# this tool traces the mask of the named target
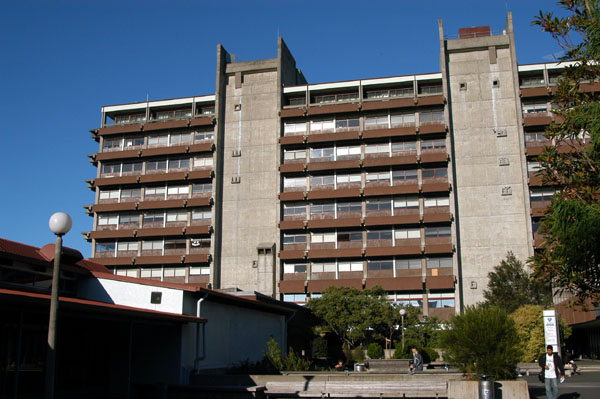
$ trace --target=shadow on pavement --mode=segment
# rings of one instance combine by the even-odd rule
[[[530,399],[546,399],[545,388],[543,387],[535,387],[529,386],[529,391]],[[564,393],[564,392],[559,395],[558,399],[575,399],[580,398],[581,395],[577,392]]]

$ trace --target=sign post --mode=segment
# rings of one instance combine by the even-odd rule
[[[555,352],[561,357],[560,347],[560,343],[559,339],[560,337],[558,321],[557,316],[555,310],[543,310],[543,315],[545,338],[545,345],[552,345],[554,353]]]

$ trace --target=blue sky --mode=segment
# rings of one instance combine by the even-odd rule
[[[88,161],[87,154],[98,152],[98,146],[90,137],[89,129],[100,127],[100,106],[156,99],[215,93],[216,45],[220,43],[241,61],[276,57],[277,34],[283,37],[310,83],[439,71],[438,18],[443,20],[446,35],[456,35],[460,27],[488,25],[497,33],[504,29],[507,10],[513,13],[519,64],[551,61],[560,50],[550,36],[530,24],[540,9],[557,11],[554,1],[511,0],[331,1],[254,0],[206,1],[57,0],[53,1],[1,0],[0,6],[0,177],[2,182],[0,200],[0,237],[40,247],[55,240],[46,223],[54,211],[65,211],[73,217],[73,229],[65,237],[65,245],[78,249],[87,257],[91,250],[79,232],[92,230],[92,218],[85,214],[83,206],[93,203],[93,195],[84,181],[95,177],[95,169]]]

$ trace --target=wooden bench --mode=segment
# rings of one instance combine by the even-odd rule
[[[289,397],[308,398],[327,398],[331,397],[340,398],[349,397],[372,398],[436,398],[447,397],[447,381],[430,381],[416,380],[414,381],[318,381],[268,382],[266,385],[268,397],[279,398]]]

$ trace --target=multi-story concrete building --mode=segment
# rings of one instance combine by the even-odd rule
[[[298,303],[319,295],[327,286],[384,287],[391,300],[420,307],[425,314],[445,317],[466,305],[482,301],[489,271],[511,252],[524,261],[541,243],[536,235],[537,221],[555,189],[541,186],[535,157],[546,142],[543,129],[553,119],[549,99],[562,64],[517,65],[512,19],[509,13],[505,30],[497,33],[486,27],[461,29],[457,38],[446,37],[440,20],[440,72],[308,85],[283,40],[279,39],[277,58],[235,63],[220,44],[217,51],[216,93],[207,95],[102,107],[102,125],[92,133],[100,145],[99,153],[90,155],[99,172],[88,184],[96,194],[95,204],[87,208],[95,223],[87,238],[92,241],[92,258],[120,274],[181,282],[210,284],[212,288],[252,290]]]

